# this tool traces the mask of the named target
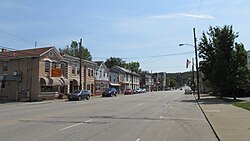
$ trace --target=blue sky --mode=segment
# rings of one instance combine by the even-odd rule
[[[239,37],[236,42],[242,42],[245,46],[246,51],[250,49],[250,42],[249,37],[250,29],[248,25],[250,25],[250,1],[246,0],[149,0],[54,0],[0,0],[0,46],[4,46],[16,49],[21,49],[34,48],[36,40],[38,47],[53,46],[57,48],[62,48],[71,43],[71,39],[79,41],[83,37],[83,43],[90,51],[94,60],[105,60],[110,57],[119,57],[128,62],[135,61],[140,62],[141,69],[156,72],[179,72],[190,71],[191,67],[186,70],[185,65],[186,59],[191,60],[194,55],[192,46],[187,46],[179,47],[178,44],[183,43],[193,44],[193,32],[192,28],[196,27],[196,36],[198,40],[201,36],[202,32],[207,30],[209,26],[216,26],[233,25],[234,31],[239,32]]]

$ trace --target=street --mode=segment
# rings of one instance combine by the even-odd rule
[[[77,101],[67,101],[54,102],[12,103],[0,104],[0,140],[7,141],[92,141],[173,141],[213,141],[217,139],[195,100],[192,94],[184,95],[182,91],[177,90],[173,91],[148,92],[144,94],[128,95],[120,95],[116,97],[112,97],[102,98],[96,97],[89,100]]]

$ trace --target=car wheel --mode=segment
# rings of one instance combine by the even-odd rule
[[[90,98],[90,96],[88,96],[87,95],[86,100],[89,100]]]
[[[79,102],[82,98],[81,96],[78,96],[78,97]]]

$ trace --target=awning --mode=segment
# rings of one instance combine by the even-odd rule
[[[50,77],[49,84],[51,86],[63,86],[64,84],[64,83],[60,78],[56,77]]]
[[[40,76],[40,85],[43,86],[47,86],[49,83],[49,79],[48,78],[44,76]]]
[[[120,84],[114,83],[110,83],[111,86],[122,86]]]
[[[69,85],[69,79],[64,78],[62,77],[61,79],[64,83],[64,85]]]

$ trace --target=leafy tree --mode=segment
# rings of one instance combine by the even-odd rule
[[[116,65],[122,67],[126,66],[125,65],[125,61],[122,60],[122,58],[111,57],[108,59],[106,59],[105,64],[108,68],[111,68]]]
[[[177,86],[177,83],[175,78],[170,78],[170,87],[173,88]]]
[[[139,69],[140,65],[139,62],[128,62],[130,63],[125,63],[125,68],[130,70],[134,72],[138,72],[138,73],[142,70]]]
[[[77,57],[80,58],[81,54],[80,56],[80,51],[78,42],[76,41],[72,41],[70,46],[68,45],[64,48],[63,49],[59,48],[59,52],[61,53],[65,53],[71,56]],[[86,60],[90,60],[90,61],[92,60],[92,56],[88,49],[83,47],[82,50],[82,59]]]
[[[222,28],[217,26],[215,27],[210,27],[207,33],[203,33],[201,39],[199,43],[199,57],[201,57],[203,61],[201,62],[200,69],[204,75],[204,80],[208,80],[212,88],[222,96],[228,94],[235,94],[237,88],[245,86],[248,79],[248,71],[246,67],[246,60],[247,58],[245,49],[243,44],[239,44],[234,41],[238,37],[238,33],[233,32],[232,26],[225,26]]]
[[[126,63],[128,62],[122,60],[122,58],[112,57],[108,58],[110,59],[106,59],[105,64],[108,68],[112,68],[114,66],[118,66],[123,67],[130,70],[134,72],[140,73],[141,71],[141,69],[139,69],[140,65],[139,62],[130,62]]]

